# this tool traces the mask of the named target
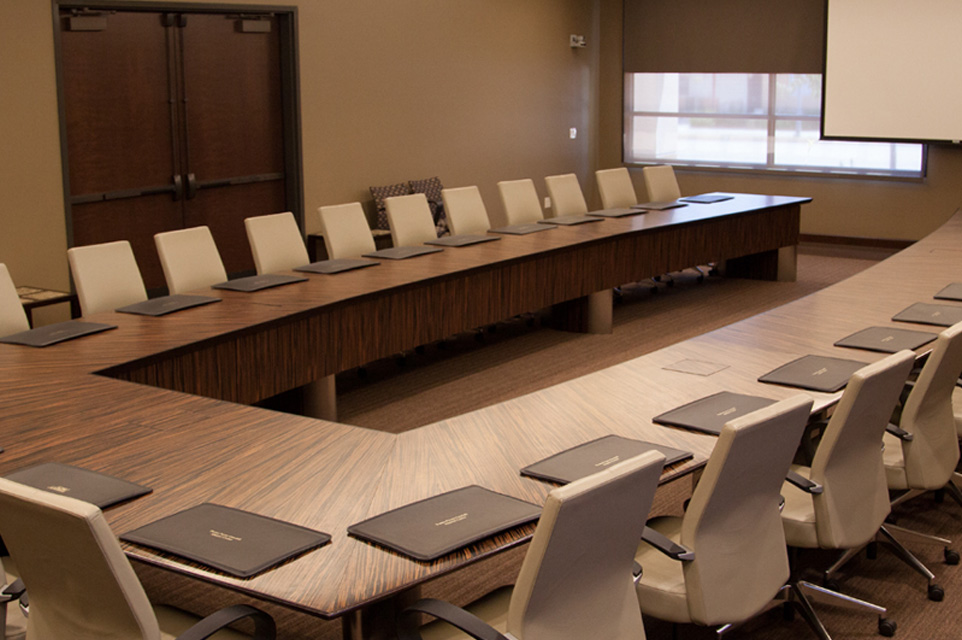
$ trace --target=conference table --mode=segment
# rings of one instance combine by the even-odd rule
[[[552,486],[520,475],[520,467],[601,435],[617,434],[691,450],[694,458],[665,469],[665,484],[703,466],[714,444],[711,436],[653,425],[651,416],[722,389],[784,399],[798,391],[756,383],[757,376],[803,353],[837,353],[831,341],[869,324],[884,323],[899,309],[928,295],[920,283],[962,279],[955,262],[934,253],[958,255],[962,221],[959,215],[929,238],[856,278],[777,310],[567,383],[398,435],[256,408],[254,402],[399,351],[527,311],[556,305],[577,329],[582,300],[614,286],[697,264],[723,261],[729,274],[777,279],[798,239],[800,207],[808,198],[734,194],[731,200],[553,229],[332,276],[310,275],[307,281],[251,294],[206,290],[223,301],[160,318],[105,312],[85,319],[118,325],[114,330],[42,349],[0,344],[0,447],[0,474],[47,460],[73,464],[150,486],[152,493],[104,512],[118,534],[204,501],[235,507],[331,533],[332,543],[251,578],[241,579],[151,549],[124,543],[131,560],[168,571],[172,580],[199,581],[327,619],[343,618],[346,637],[379,637],[378,614],[428,581],[529,540],[535,525],[518,527],[425,564],[347,536],[346,526],[399,506],[472,483],[540,505]],[[815,412],[830,409],[838,394],[815,394]],[[866,363],[880,356],[858,352]]]

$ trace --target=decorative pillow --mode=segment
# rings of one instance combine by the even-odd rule
[[[439,237],[448,234],[448,229],[445,212],[444,212],[441,192],[443,188],[441,181],[438,177],[433,177],[425,179],[410,181],[411,193],[424,193],[428,201]]]
[[[412,193],[408,183],[399,183],[395,184],[375,187],[369,187],[375,203],[377,217],[376,224],[376,228],[386,230],[390,228],[387,218],[384,200],[389,197],[401,196]]]

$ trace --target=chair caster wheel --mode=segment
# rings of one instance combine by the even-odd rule
[[[878,629],[879,634],[886,637],[890,637],[894,636],[898,625],[892,620],[885,618],[879,618]]]
[[[840,592],[841,586],[839,582],[832,578],[830,578],[823,581],[823,587],[831,591]]]
[[[958,565],[960,562],[960,555],[957,551],[947,548],[944,551],[944,560],[946,564],[951,565]]]
[[[696,282],[700,284],[704,282],[704,276],[702,275],[698,275],[696,279]]]
[[[870,542],[866,547],[866,556],[868,559],[875,560],[878,554],[878,546],[876,542]]]
[[[940,504],[944,502],[945,493],[945,489],[940,489],[935,491],[933,495],[935,503]]]
[[[419,355],[423,355],[426,351],[426,349],[424,345],[420,345],[416,347],[415,348],[415,352]]]
[[[935,584],[930,584],[928,587],[928,599],[932,601],[938,602],[944,600],[944,591],[939,585]]]

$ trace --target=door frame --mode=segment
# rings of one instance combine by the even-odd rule
[[[304,210],[302,136],[301,130],[298,25],[298,10],[295,6],[166,2],[146,3],[121,0],[99,0],[92,2],[80,2],[73,0],[51,0],[53,25],[63,190],[67,241],[68,247],[74,247],[74,240],[68,158],[65,105],[63,81],[60,10],[82,9],[135,12],[160,12],[255,15],[260,14],[273,14],[277,19],[279,31],[285,182],[285,198],[289,209],[294,215],[303,232],[304,226]]]

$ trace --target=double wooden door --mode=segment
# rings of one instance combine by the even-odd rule
[[[285,145],[287,123],[280,31],[276,14],[234,15],[164,11],[60,9],[61,106],[64,129],[68,200],[68,226],[73,246],[124,239],[131,241],[148,290],[165,286],[152,235],[158,232],[201,225],[210,226],[229,274],[253,269],[243,218],[297,208],[291,197],[298,168],[290,166],[293,155]]]

